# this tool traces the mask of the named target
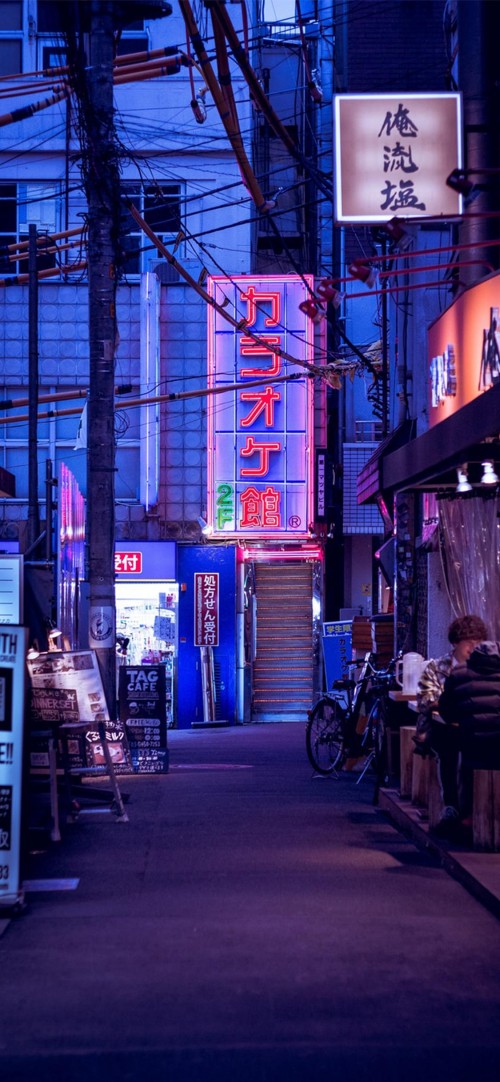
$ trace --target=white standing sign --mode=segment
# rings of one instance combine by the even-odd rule
[[[0,629],[0,907],[13,907],[21,901],[23,893],[20,878],[22,789],[23,767],[23,736],[25,705],[25,663],[27,647],[27,629],[17,625],[1,624]]]

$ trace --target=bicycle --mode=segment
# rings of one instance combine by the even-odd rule
[[[338,774],[350,757],[366,756],[366,761],[356,783],[360,783],[370,766],[374,767],[378,785],[387,782],[387,742],[389,699],[388,693],[395,685],[395,671],[396,659],[392,660],[386,668],[376,670],[371,653],[367,653],[362,661],[358,680],[344,679],[334,680],[331,693],[323,693],[316,704],[308,713],[308,721],[306,727],[306,748],[309,761],[317,774],[323,775]],[[367,719],[364,730],[360,735],[357,730],[364,705],[368,705]]]

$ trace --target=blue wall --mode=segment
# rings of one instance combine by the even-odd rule
[[[199,723],[203,721],[202,687],[200,664],[200,648],[194,645],[194,573],[199,572],[215,572],[219,574],[219,646],[214,649],[214,661],[219,666],[222,686],[220,694],[220,717],[234,724],[236,711],[236,548],[209,545],[189,546],[177,545],[177,579],[179,583],[179,596],[177,714],[178,728],[190,728],[193,722]]]

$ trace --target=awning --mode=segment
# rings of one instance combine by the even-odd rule
[[[415,435],[416,421],[405,421],[382,441],[378,445],[376,449],[368,459],[357,477],[357,500],[359,504],[370,502],[376,502],[378,497],[383,493],[381,473],[382,462],[385,456],[406,444]]]
[[[456,485],[456,468],[464,463],[480,465],[486,458],[500,462],[500,384],[497,384],[425,433],[385,455],[381,463],[381,492],[390,492],[411,488],[433,489]]]
[[[400,426],[385,440],[381,442],[358,476],[357,495],[359,503],[383,499],[388,503],[394,492],[416,488],[428,491],[456,486],[456,468],[466,463],[469,465],[469,480],[479,482],[482,462],[486,460],[500,461],[500,384],[497,384],[419,437],[411,438],[415,430],[415,422],[406,422]],[[471,476],[471,467],[476,466],[477,477]]]

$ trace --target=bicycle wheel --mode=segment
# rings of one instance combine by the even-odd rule
[[[342,758],[344,743],[344,734],[345,710],[334,699],[321,698],[312,711],[306,727],[306,750],[310,762],[316,772],[326,775],[333,771]]]
[[[377,699],[370,712],[367,728],[367,732],[370,748],[373,753],[373,766],[376,774],[378,786],[388,783],[388,755],[387,742],[388,736],[386,719],[387,715],[386,705],[383,699]]]

